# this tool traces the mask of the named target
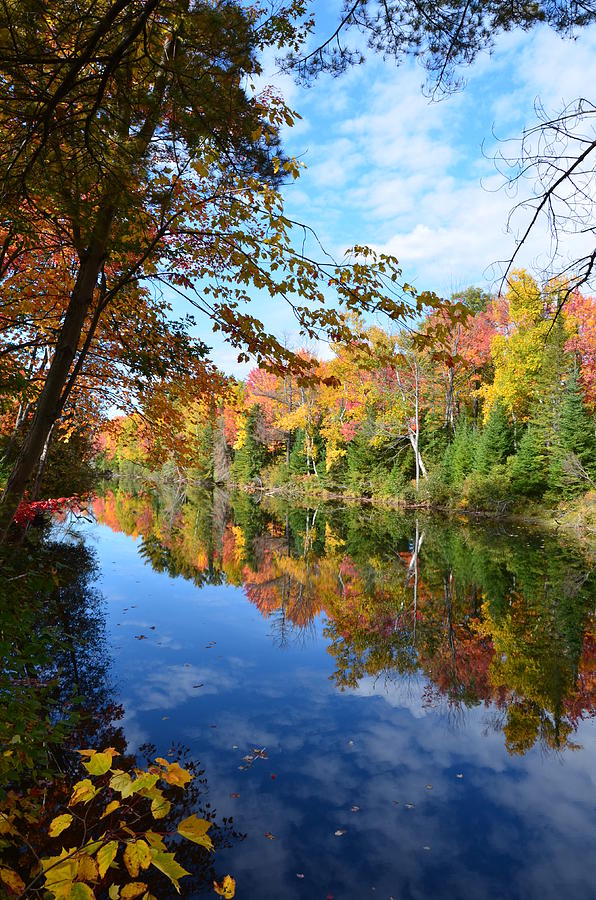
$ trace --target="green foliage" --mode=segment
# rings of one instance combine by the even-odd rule
[[[590,417],[583,401],[577,373],[574,371],[567,382],[558,418],[555,424],[556,429],[548,482],[550,490],[554,493],[560,492],[566,497],[575,496],[585,490],[596,477],[596,440],[594,432],[594,421]]]
[[[473,471],[477,455],[478,433],[470,424],[465,416],[461,416],[457,424],[455,435],[452,443],[446,448],[443,460],[443,467],[447,484],[461,485],[465,477]]]
[[[530,497],[541,497],[546,489],[548,481],[548,452],[544,431],[531,423],[524,433],[511,467],[511,481],[513,490],[518,494]]]
[[[258,432],[262,414],[259,406],[256,404],[251,407],[247,418],[245,439],[242,447],[235,452],[234,460],[232,466],[232,477],[238,484],[248,484],[259,476],[269,457],[267,449],[258,438]]]
[[[514,446],[513,431],[504,406],[501,402],[497,400],[491,409],[488,420],[477,443],[477,448],[474,468],[476,472],[482,475],[488,475],[497,466],[504,464],[509,456],[513,453]]]
[[[477,471],[470,474],[464,481],[462,487],[463,500],[466,507],[475,510],[490,511],[499,514],[506,512],[512,501],[511,478],[504,465],[493,465],[488,475]]]
[[[474,314],[485,311],[487,307],[492,300],[492,296],[487,292],[481,288],[474,286],[470,286],[460,292],[453,293],[450,299],[454,302],[461,302]]]
[[[388,443],[374,444],[370,438],[370,429],[362,428],[348,444],[346,482],[349,489],[354,492],[366,495],[384,493],[389,475],[397,465],[395,452]]]

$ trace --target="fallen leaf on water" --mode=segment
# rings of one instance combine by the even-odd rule
[[[426,851],[430,851],[430,846],[424,846],[423,850],[424,849]]]
[[[244,756],[242,759],[247,762],[251,762],[253,761],[255,757],[249,754],[249,755]]]
[[[334,832],[335,836],[341,836],[345,834],[346,833],[346,829],[339,829]]]
[[[455,776],[459,779],[463,778],[463,774],[461,773],[459,773]]]
[[[232,749],[237,750],[235,749],[239,749],[238,745],[233,745]]]
[[[415,805],[410,803],[406,803],[405,805],[407,809],[411,809],[414,808]]]
[[[238,793],[230,793],[230,798],[232,799],[236,799],[240,797],[240,794]]]
[[[235,897],[236,882],[230,875],[226,875],[221,883],[214,881],[213,884],[215,893],[230,900]]]
[[[162,721],[165,721],[169,719],[169,716],[163,716],[162,719]]]
[[[432,790],[432,784],[427,784],[426,787],[427,790]]]
[[[276,775],[277,774],[273,773],[272,772],[270,776],[271,780],[275,780],[276,779]]]
[[[300,879],[303,879],[305,877],[303,873],[296,873],[296,877]]]
[[[268,831],[269,832],[265,832],[265,837],[269,839],[270,840],[274,840],[277,838],[272,833]]]
[[[134,637],[138,640],[143,640],[147,639],[145,635],[142,634]]]
[[[155,630],[156,628],[156,626],[150,626],[150,630]]]
[[[193,684],[193,688],[200,688],[202,687],[204,683]]]

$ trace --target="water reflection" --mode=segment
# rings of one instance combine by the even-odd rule
[[[49,823],[68,806],[73,784],[83,776],[77,747],[114,748],[119,754],[118,765],[128,771],[137,765],[146,767],[159,754],[155,746],[130,747],[123,728],[126,716],[112,681],[113,656],[106,635],[106,603],[96,583],[99,573],[95,550],[73,531],[58,535],[45,528],[34,529],[21,545],[0,547],[0,796],[0,822],[4,822],[0,844],[0,866],[9,866],[27,885],[39,871],[39,858],[55,855],[61,849],[49,834]],[[170,738],[159,751],[182,763],[194,777],[186,791],[173,791],[171,810],[158,826],[173,834],[179,821],[194,812],[214,823],[210,833],[217,850],[228,848],[245,838],[234,830],[232,817],[219,817],[209,800],[206,773],[184,745]],[[177,860],[192,873],[184,885],[186,895],[211,889],[214,878],[219,876],[217,858],[186,841],[177,851]],[[68,847],[82,846],[98,829],[98,822],[88,813],[68,828]],[[163,876],[156,870],[144,874],[151,893],[163,894]],[[18,833],[5,825],[10,820],[18,821]],[[44,893],[35,885],[26,896]],[[110,875],[101,887],[107,897]],[[153,827],[152,816],[144,826]]]
[[[327,648],[334,660],[333,680],[338,688],[367,692],[372,684],[382,682],[389,697],[391,684],[423,683],[421,703],[424,708],[443,708],[455,722],[474,706],[486,706],[486,728],[502,733],[508,753],[522,755],[535,745],[548,752],[576,749],[574,735],[581,720],[594,715],[596,700],[596,636],[594,624],[595,574],[581,550],[547,535],[506,526],[448,522],[368,508],[321,507],[317,509],[292,508],[270,501],[256,502],[249,497],[176,486],[149,491],[111,490],[93,502],[98,521],[139,540],[139,552],[156,571],[186,578],[198,586],[228,584],[242,587],[248,599],[270,623],[274,639],[281,647],[310,638],[316,618],[322,615]]]

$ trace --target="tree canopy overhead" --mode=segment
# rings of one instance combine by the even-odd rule
[[[0,7],[0,165],[5,175],[0,193],[0,276],[4,297],[2,332],[5,381],[22,379],[25,411],[20,421],[24,437],[5,490],[4,507],[10,512],[23,492],[56,424],[87,380],[99,395],[114,386],[129,395],[171,379],[178,393],[186,380],[195,392],[215,375],[205,358],[205,342],[191,339],[192,318],[173,323],[162,289],[177,291],[239,350],[240,360],[250,353],[262,364],[308,370],[311,363],[292,354],[243,306],[257,289],[287,301],[307,337],[326,331],[339,338],[349,332],[336,306],[324,305],[331,290],[340,306],[401,318],[426,301],[401,282],[396,260],[359,247],[343,264],[307,257],[302,243],[294,245],[295,224],[285,216],[278,184],[299,174],[299,163],[284,157],[279,145],[279,128],[294,116],[272,89],[257,93],[253,79],[261,72],[260,53],[268,47],[297,49],[309,24],[301,25],[304,3],[290,2],[271,15],[233,0],[189,3],[185,0],[65,0],[28,0]]]
[[[545,23],[566,36],[573,36],[577,30],[596,21],[596,10],[591,3],[578,3],[573,0],[538,0],[534,2],[502,0],[343,0],[335,30],[315,42],[307,54],[291,56],[291,63],[305,79],[324,71],[339,74],[351,65],[363,62],[366,54],[362,41],[352,37],[355,31],[365,36],[367,50],[400,61],[407,56],[419,57],[428,71],[430,89],[434,92],[447,92],[461,85],[458,69],[473,62],[480,52],[492,49],[499,33],[517,28],[528,30],[540,23]]]

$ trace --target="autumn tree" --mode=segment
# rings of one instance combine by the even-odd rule
[[[398,319],[422,302],[400,292],[396,261],[359,247],[343,264],[321,263],[294,249],[291,230],[277,187],[282,179],[298,175],[298,163],[284,158],[279,147],[279,127],[293,116],[272,90],[259,95],[251,90],[252,79],[260,72],[259,54],[270,45],[299,47],[303,4],[296,0],[269,18],[236,2],[190,4],[183,0],[88,0],[84,3],[28,0],[0,9],[0,161],[4,175],[0,201],[0,279],[16,298],[8,303],[5,354],[22,353],[31,342],[45,356],[44,369],[30,403],[22,443],[3,496],[3,515],[8,522],[34,471],[54,423],[61,416],[92,360],[106,362],[102,341],[118,343],[117,359],[97,376],[110,383],[124,371],[132,373],[131,393],[163,359],[169,363],[160,375],[182,383],[187,366],[176,350],[184,349],[192,378],[208,383],[213,373],[204,360],[205,343],[189,341],[190,320],[174,325],[160,293],[164,285],[180,293],[238,349],[241,361],[250,353],[264,365],[309,369],[267,332],[262,322],[242,310],[256,289],[289,301],[307,337],[328,329],[339,337],[346,333],[336,307],[322,307],[331,287],[344,308],[377,311]],[[32,294],[44,299],[40,311],[20,306],[21,285],[32,278]],[[58,260],[67,275],[60,291],[45,293]],[[142,325],[160,303],[163,313],[147,332]]]

